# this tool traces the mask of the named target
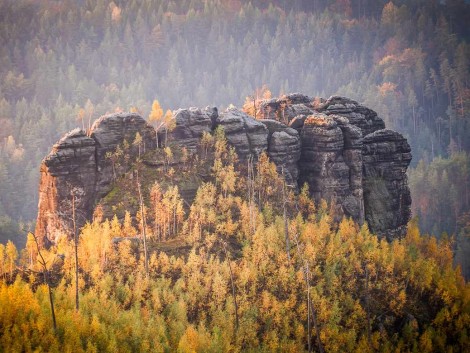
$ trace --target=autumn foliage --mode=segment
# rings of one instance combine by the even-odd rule
[[[464,352],[469,343],[468,330],[470,326],[470,288],[453,264],[453,241],[421,235],[415,220],[410,224],[406,237],[390,243],[370,233],[366,225],[360,227],[348,218],[333,224],[326,202],[315,205],[309,198],[306,186],[298,194],[286,192],[283,199],[277,191],[284,183],[266,156],[260,157],[251,180],[242,171],[245,167],[224,141],[223,131],[218,131],[203,147],[216,156],[210,177],[200,186],[192,204],[183,206],[177,185],[150,184],[145,207],[150,245],[149,278],[145,275],[142,244],[121,238],[140,235],[138,213],[126,212],[122,220],[115,217],[103,220],[98,217],[81,229],[79,248],[79,267],[80,310],[76,311],[74,305],[74,278],[73,241],[64,238],[54,247],[42,252],[56,278],[53,287],[58,330],[52,328],[47,291],[34,249],[28,246],[18,254],[13,244],[0,248],[0,348],[7,352],[49,351],[54,352],[171,352],[307,351],[310,344],[312,350],[330,352],[426,352],[443,351]],[[285,220],[290,247],[287,254]],[[287,205],[286,219],[283,218],[283,205]],[[249,184],[255,192],[247,192]]]

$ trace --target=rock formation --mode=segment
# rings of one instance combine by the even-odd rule
[[[202,110],[198,108],[182,109],[177,110],[173,114],[175,121],[175,127],[167,137],[168,132],[159,132],[159,140],[163,141],[168,137],[170,142],[175,142],[184,146],[189,150],[195,152],[199,141],[201,138],[204,132],[211,132],[214,128],[215,121],[218,115],[217,107],[211,108],[207,107],[206,109]]]
[[[406,170],[412,158],[407,140],[400,134],[392,130],[385,129],[369,134],[364,138],[362,151],[363,155],[363,175],[364,201],[367,221],[371,229],[384,233],[389,239],[403,234],[406,229],[406,221],[410,219],[411,213],[410,209],[411,201],[410,191],[407,184]]]
[[[164,142],[178,144],[195,154],[198,143],[204,132],[212,132],[218,126],[223,127],[228,143],[234,146],[242,163],[251,156],[255,161],[264,150],[286,179],[287,183],[297,189],[307,182],[312,197],[317,201],[325,199],[331,203],[336,219],[347,216],[362,224],[365,220],[373,232],[392,238],[403,234],[410,216],[411,198],[407,183],[406,170],[411,160],[410,148],[405,138],[397,132],[385,129],[385,124],[374,111],[348,98],[334,96],[327,99],[313,98],[300,94],[293,94],[274,99],[265,100],[257,107],[256,120],[239,110],[232,107],[221,113],[215,107],[180,109],[173,113],[174,129],[170,131],[156,131],[137,114],[116,114],[104,116],[96,121],[88,135],[77,129],[64,136],[53,148],[41,165],[41,176],[39,206],[36,234],[46,242],[55,242],[59,234],[70,234],[72,201],[79,217],[77,221],[79,226],[92,216],[94,206],[110,189],[115,175],[121,175],[127,171],[128,165],[113,165],[112,156],[118,146],[125,142],[132,143],[139,132],[143,143],[131,147],[131,157],[135,158],[145,149],[153,149]]]
[[[155,135],[155,130],[149,125],[138,114],[113,114],[99,118],[93,125],[88,135],[82,130],[76,129],[67,134],[54,145],[51,152],[42,162],[40,171],[41,177],[39,193],[38,215],[35,233],[45,244],[56,241],[58,237],[65,234],[72,235],[72,215],[75,208],[77,226],[82,226],[86,220],[91,218],[96,201],[109,192],[115,173],[121,174],[125,172],[127,165],[113,166],[111,158],[107,158],[107,153],[114,153],[117,146],[122,145],[125,140],[129,143],[133,142],[138,132],[142,138],[141,146],[134,146],[130,148],[132,156],[137,157],[139,149],[156,148]]]
[[[242,160],[246,160],[251,154],[256,160],[261,153],[267,150],[268,144],[268,131],[265,125],[259,121],[254,119],[245,113],[234,108],[226,111],[220,114],[216,121],[216,125],[223,128],[228,142],[234,146],[239,158]]]

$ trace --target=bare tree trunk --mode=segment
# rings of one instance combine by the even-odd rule
[[[54,333],[56,333],[57,329],[56,319],[55,315],[53,299],[53,295],[52,290],[48,282],[48,276],[45,275],[46,282],[48,283],[47,286],[48,286],[49,300],[51,309],[51,313],[53,324]]]
[[[253,95],[253,100],[254,114],[254,118],[256,121],[256,112],[257,114],[256,109],[256,99]]]
[[[249,224],[250,230],[252,234],[255,232],[256,224],[255,226],[254,197],[255,193],[254,188],[254,177],[253,162],[251,154],[248,160],[248,191],[249,213]]]
[[[143,237],[144,253],[144,257],[146,277],[148,278],[149,276],[148,261],[148,255],[146,237],[146,229],[143,200],[141,190],[141,186],[139,181],[138,170],[137,172],[137,178],[136,176],[139,197],[141,214],[142,232]]]
[[[295,234],[295,238],[298,257],[302,260],[304,265],[303,268],[304,280],[306,285],[307,291],[307,316],[308,338],[307,336],[309,351],[310,353],[312,348],[311,345],[310,318],[311,315],[313,322],[316,335],[317,346],[320,353],[325,353],[321,342],[320,335],[320,329],[317,320],[315,311],[313,306],[311,302],[310,289],[310,278],[309,265],[302,255],[300,251],[300,247],[297,233]]]
[[[39,257],[38,262],[39,262],[43,269],[44,278],[45,282],[48,287],[49,299],[51,309],[51,313],[54,333],[56,333],[57,329],[55,313],[54,306],[52,290],[50,285],[50,281],[46,262],[40,250],[39,244],[37,238],[35,234],[31,232],[33,236],[37,249]]]
[[[366,290],[366,300],[367,320],[367,337],[369,346],[371,347],[371,334],[370,315],[370,311],[369,292],[369,273],[367,267],[367,263],[366,265]]]
[[[79,283],[78,277],[79,273],[78,266],[78,242],[76,225],[75,204],[75,194],[72,194],[72,219],[73,223],[74,241],[75,263],[75,308],[77,312],[79,309],[79,292],[78,281]]]
[[[116,163],[112,162],[113,176],[113,181],[116,181],[116,177],[115,164]]]
[[[311,341],[311,322],[310,315],[311,309],[310,290],[310,286],[307,286],[307,333],[308,351],[309,353],[312,352]]]
[[[88,118],[88,127],[86,133],[87,136],[90,136],[91,128],[91,121],[92,115],[90,114]]]
[[[320,335],[320,331],[313,305],[310,304],[311,313],[314,325],[315,333],[316,331],[316,336],[317,346],[320,353],[324,353],[324,350],[321,342]],[[311,300],[309,297],[310,302],[311,304]]]
[[[283,185],[283,213],[284,227],[286,246],[286,252],[288,261],[290,262],[290,244],[288,228],[287,211],[287,207],[286,186],[284,170],[284,167],[282,167]]]
[[[230,259],[225,243],[223,243],[223,246],[228,264],[231,282],[233,301],[234,299],[235,318],[236,332],[238,331],[239,323],[238,310],[238,306],[236,298],[236,292],[233,278],[233,274],[231,266]]]

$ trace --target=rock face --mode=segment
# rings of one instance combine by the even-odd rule
[[[391,238],[401,235],[406,229],[406,222],[410,219],[411,213],[410,209],[411,197],[407,182],[406,170],[412,158],[410,146],[404,137],[395,131],[384,129],[375,132],[366,136],[363,143],[364,199],[366,214],[366,219],[371,229],[375,229]]]
[[[266,100],[259,104],[256,114],[258,121],[237,109],[231,108],[219,114],[216,107],[180,109],[173,112],[174,128],[168,131],[159,131],[157,137],[155,130],[136,114],[114,114],[101,117],[93,126],[88,137],[83,131],[75,130],[66,135],[56,144],[41,165],[40,199],[36,233],[45,242],[55,242],[58,236],[65,233],[71,235],[71,206],[73,200],[77,214],[81,215],[77,221],[79,226],[92,216],[93,209],[98,200],[109,192],[115,175],[123,175],[129,166],[123,165],[113,165],[111,155],[126,141],[131,144],[130,155],[135,158],[146,149],[153,149],[164,142],[177,144],[196,154],[199,140],[205,132],[212,132],[219,126],[223,128],[228,142],[235,147],[241,163],[252,157],[255,162],[261,153],[266,152],[286,179],[287,183],[297,189],[307,182],[312,197],[317,201],[324,199],[330,202],[336,220],[346,215],[361,224],[366,221],[373,232],[392,238],[403,234],[410,216],[411,198],[407,183],[406,170],[411,160],[410,148],[405,138],[397,132],[385,129],[385,124],[374,111],[348,98],[333,96],[326,100],[296,93],[278,98]],[[132,143],[138,132],[143,140],[140,144]]]
[[[165,133],[159,132],[159,140],[163,142],[165,138],[169,138],[169,141],[172,141],[184,146],[190,151],[195,152],[197,148],[197,145],[204,132],[211,132],[214,128],[215,121],[218,115],[217,107],[207,107],[203,110],[198,108],[180,109],[173,113],[173,116],[175,120],[175,128],[171,131],[167,137],[164,137]]]
[[[112,114],[100,118],[93,124],[89,136],[82,130],[76,129],[67,134],[54,145],[51,152],[43,161],[41,165],[41,179],[39,189],[38,215],[35,233],[45,244],[55,243],[60,236],[66,235],[73,235],[72,219],[73,209],[75,210],[77,226],[81,227],[92,215],[95,203],[110,190],[115,172],[121,174],[125,172],[126,166],[113,166],[111,160],[105,156],[108,152],[113,153],[118,145],[122,145],[125,140],[130,144],[134,141],[138,132],[142,138],[142,144],[130,147],[129,154],[133,157],[137,157],[140,149],[152,149],[156,147],[155,130],[149,125],[138,114]]]
[[[121,113],[103,116],[95,121],[91,129],[90,137],[96,141],[96,167],[98,174],[96,180],[96,186],[97,200],[105,195],[109,190],[114,177],[113,167],[110,159],[105,157],[107,153],[113,153],[117,147],[121,145],[126,141],[132,145],[130,155],[136,157],[140,153],[144,153],[146,149],[154,149],[156,146],[156,137],[154,128],[148,124],[144,119],[137,114],[133,113],[127,114]],[[138,146],[134,144],[137,133],[142,137],[142,143]],[[127,168],[124,164],[120,168]]]
[[[41,167],[41,180],[39,188],[39,194],[38,215],[35,233],[44,243],[55,242],[62,233],[62,229],[72,229],[72,195],[77,194],[76,208],[83,211],[82,216],[88,218],[93,207],[93,201],[91,197],[83,197],[83,194],[94,195],[96,190],[97,171],[96,166],[96,141],[86,135],[83,130],[76,129],[66,135],[54,145],[52,151],[43,161]]]
[[[299,133],[295,130],[275,120],[266,119],[264,120],[259,120],[267,127],[268,133],[268,145],[267,152],[271,161],[275,163],[277,167],[278,173],[283,174],[287,184],[295,187],[299,186],[297,182],[299,175],[299,170],[298,163],[301,153],[301,143]]]
[[[264,124],[241,111],[236,109],[229,109],[221,114],[216,120],[216,125],[223,128],[228,142],[234,146],[240,160],[247,160],[251,154],[256,160],[261,153],[267,150],[268,144],[268,130]]]
[[[322,198],[334,203],[335,213],[338,217],[345,215],[353,218],[361,224],[364,220],[364,210],[362,194],[362,174],[361,143],[362,135],[359,129],[349,124],[347,119],[337,116],[329,116],[319,113],[308,117],[304,123],[301,134],[302,150],[299,164],[300,172],[299,184],[306,182],[309,186],[311,194],[318,203]]]
[[[361,105],[355,101],[348,98],[337,96],[333,96],[319,106],[317,110],[328,115],[336,114],[348,118],[350,124],[357,126],[362,130],[363,136],[385,128],[385,124],[383,120],[379,118],[376,112],[368,108]]]

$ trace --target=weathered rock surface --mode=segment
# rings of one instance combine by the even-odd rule
[[[280,121],[287,124],[293,119],[298,116],[307,116],[313,113],[313,104],[315,99],[299,93],[294,93],[288,95],[263,101],[257,110],[257,117],[264,119],[271,119]]]
[[[51,242],[56,242],[62,233],[62,229],[72,229],[72,195],[76,194],[76,210],[82,210],[81,216],[88,218],[93,207],[93,201],[91,197],[83,197],[83,194],[94,195],[96,190],[96,181],[98,173],[96,166],[96,141],[85,134],[84,130],[76,129],[67,134],[54,145],[51,152],[43,161],[40,172],[41,176],[39,191],[38,215],[35,234],[46,243]]]
[[[383,120],[379,117],[375,111],[361,105],[357,102],[349,98],[338,96],[333,96],[318,106],[317,110],[326,114],[329,115],[333,114],[342,116],[348,118],[350,123],[360,128],[362,131],[363,137],[378,130],[386,128]]]
[[[54,145],[50,154],[43,160],[40,171],[41,175],[39,190],[38,216],[35,233],[45,244],[56,242],[57,238],[64,235],[72,236],[72,209],[75,208],[76,220],[78,227],[82,226],[86,220],[91,218],[96,201],[105,195],[110,190],[114,175],[112,163],[106,156],[107,151],[113,153],[118,145],[122,145],[125,140],[131,145],[138,132],[142,138],[141,146],[132,146],[129,150],[130,156],[136,158],[140,150],[156,148],[155,130],[149,125],[137,114],[121,114],[104,115],[94,123],[88,137],[84,131],[77,129],[67,134]],[[121,165],[117,172],[121,174],[126,171],[126,165]]]
[[[266,119],[260,121],[268,128],[268,145],[267,152],[272,162],[276,164],[278,172],[280,174],[284,173],[284,176],[288,185],[291,185],[297,188],[297,182],[299,174],[298,162],[300,158],[301,150],[301,143],[299,133],[294,129],[288,127],[278,121]]]
[[[268,144],[268,130],[264,124],[241,111],[233,108],[227,110],[219,115],[216,120],[216,126],[221,126],[224,130],[228,142],[234,146],[240,160],[247,160],[250,155],[254,157],[256,161],[261,153],[267,150]]]
[[[204,132],[210,132],[214,129],[214,125],[218,115],[218,110],[214,107],[207,107],[203,110],[198,108],[180,109],[172,113],[175,120],[175,127],[172,131],[168,133],[168,138],[170,142],[174,142],[185,147],[190,151],[195,152],[198,144]],[[160,142],[164,140],[164,134],[162,131],[159,135]]]
[[[307,183],[313,198],[317,201],[324,199],[331,203],[336,220],[347,215],[359,223],[366,221],[373,232],[392,238],[404,234],[410,215],[411,198],[407,183],[406,170],[411,160],[410,148],[405,138],[397,132],[385,129],[385,124],[374,111],[348,98],[333,96],[326,100],[309,97],[298,93],[264,101],[258,107],[256,120],[239,110],[232,107],[221,113],[214,107],[181,109],[173,112],[174,130],[159,132],[158,140],[186,147],[189,152],[196,152],[199,141],[204,132],[211,132],[219,126],[223,127],[228,143],[235,147],[241,162],[246,161],[252,155],[254,163],[264,150],[277,167],[278,171],[284,173],[287,183],[297,188]],[[92,215],[94,205],[110,190],[114,174],[123,175],[129,166],[113,166],[106,153],[112,153],[126,141],[130,144],[131,163],[144,149],[156,149],[156,131],[137,114],[114,114],[101,117],[93,126],[88,137],[83,131],[75,130],[64,136],[54,147],[42,163],[39,207],[36,234],[45,240],[53,242],[63,233],[70,234],[71,199],[74,193],[77,213],[83,215],[77,222],[79,226]],[[136,133],[140,134],[143,140],[140,146],[133,145]]]
[[[363,146],[364,200],[367,221],[371,229],[390,238],[396,237],[404,232],[411,215],[410,207],[411,203],[411,197],[407,182],[406,170],[412,158],[410,146],[405,138],[400,134],[391,130],[383,129],[368,135],[364,138]]]
[[[322,198],[334,203],[335,207],[335,212],[338,216],[347,215],[358,219],[358,214],[347,214],[343,208],[342,203],[347,200],[349,205],[352,201],[351,198],[352,192],[350,184],[350,169],[345,161],[343,153],[345,150],[344,136],[342,131],[338,124],[334,119],[323,114],[316,114],[308,117],[305,121],[301,134],[302,151],[299,164],[300,174],[299,181],[301,185],[305,182],[309,185],[310,192],[318,203]],[[349,207],[350,210],[355,207]]]
[[[156,137],[154,128],[148,124],[144,119],[137,114],[133,113],[115,113],[117,114],[106,115],[101,117],[95,121],[91,129],[90,137],[96,141],[96,166],[98,173],[96,185],[97,200],[109,192],[110,184],[113,180],[114,176],[112,164],[109,158],[106,158],[106,153],[115,151],[117,146],[123,144],[126,140],[131,146],[130,155],[134,157],[145,152],[148,149],[154,149],[156,146]],[[138,132],[143,140],[140,146],[133,144],[135,139]],[[126,165],[120,165],[120,169],[119,174],[125,171]]]

